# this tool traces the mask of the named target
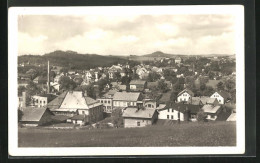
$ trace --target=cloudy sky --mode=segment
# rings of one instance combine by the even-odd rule
[[[235,54],[235,32],[234,28],[235,18],[231,15],[221,15],[216,15],[127,15],[121,16],[89,15],[66,16],[62,15],[22,15],[18,17],[18,55],[32,54],[42,55],[57,50],[71,50],[82,54],[119,55],[127,55],[132,54],[139,55],[148,54],[157,51],[161,51],[165,53],[176,54]]]

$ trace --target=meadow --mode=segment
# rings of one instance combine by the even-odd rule
[[[158,146],[164,147],[171,146],[169,147],[186,146],[236,146],[236,127],[235,122],[214,122],[202,123],[193,122],[189,123],[185,123],[168,125],[156,125],[140,128],[125,128],[91,129],[48,129],[40,127],[32,128],[18,128],[18,146],[21,147],[160,147]]]

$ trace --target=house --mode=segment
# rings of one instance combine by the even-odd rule
[[[56,98],[58,96],[51,94],[39,94],[41,95],[36,95],[32,96],[33,106],[38,107],[42,107],[46,106],[49,102]]]
[[[67,122],[70,123],[76,124],[83,125],[87,122],[86,117],[86,115],[76,115],[67,119]]]
[[[212,98],[205,96],[202,96],[198,97],[192,97],[188,100],[187,104],[197,105],[201,105],[202,106],[206,104],[217,105],[219,104],[218,100],[216,98]]]
[[[130,90],[133,91],[143,91],[147,86],[147,82],[146,81],[138,80],[131,80],[130,84],[129,82],[130,86]]]
[[[203,106],[202,109],[204,112],[205,113],[207,114],[207,118],[205,119],[212,120],[213,120],[213,121],[217,119],[217,115],[219,114],[221,110],[221,106],[217,105],[219,106],[216,106],[207,104]]]
[[[33,78],[33,82],[37,84],[39,83],[39,76],[37,76],[34,80]]]
[[[145,108],[156,109],[157,107],[157,102],[153,100],[145,100],[143,104],[143,105]]]
[[[225,91],[218,91],[214,93],[209,97],[213,98],[217,98],[217,99],[220,104],[224,104],[228,102],[229,102],[229,101],[231,97],[229,93]]]
[[[103,106],[97,101],[87,96],[87,92],[77,91],[66,91],[59,96],[51,102],[48,105],[48,106],[52,112],[56,115],[64,115],[68,116],[73,117],[77,115],[84,115],[84,123],[88,123],[95,122],[99,121],[103,119]]]
[[[177,120],[179,119],[181,121],[196,121],[197,119],[197,113],[199,112],[200,106],[196,105],[185,104],[181,103],[175,103],[171,105],[166,105],[163,107],[161,107],[157,108],[159,115],[158,114],[158,119],[173,120]]]
[[[157,111],[154,109],[148,109],[132,107],[128,107],[124,109],[123,108],[122,118],[123,116],[124,126],[125,128],[138,127],[145,127],[145,126],[154,124],[156,122],[158,115]]]
[[[104,112],[108,113],[112,113],[113,109],[113,98],[114,94],[118,91],[114,90],[109,90],[109,91],[102,96],[103,97],[97,98],[97,100],[98,102],[102,104],[103,104],[103,108]]]
[[[49,109],[45,107],[37,108],[32,107],[28,107],[23,109],[23,115],[20,121],[20,123],[24,126],[39,126],[46,125],[52,123],[52,118],[53,114]]]
[[[116,92],[113,97],[113,106],[114,108],[112,109],[117,108],[122,108],[120,109],[131,106],[137,107],[135,106],[141,106],[143,105],[142,100],[142,98],[141,93],[137,92]]]
[[[183,102],[187,101],[186,102],[191,99],[192,96],[193,98],[194,94],[191,90],[187,89],[184,89],[184,90],[180,92],[177,96],[177,102],[182,102],[185,101]]]
[[[50,82],[50,86],[54,89],[52,90],[59,92],[60,90],[60,84],[56,82]]]
[[[176,57],[175,60],[175,64],[180,64],[181,62],[181,58],[180,57]]]

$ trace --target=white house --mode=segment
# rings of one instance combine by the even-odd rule
[[[198,112],[200,108],[201,107],[197,105],[193,105],[178,103],[176,103],[170,106],[161,107],[159,106],[157,110],[159,114],[158,117],[158,119],[171,120],[176,120],[180,119],[180,121],[196,121],[197,119],[197,112]]]
[[[207,118],[206,119],[215,121],[217,118],[217,117],[221,110],[221,106],[216,106],[207,104],[203,106],[202,109],[204,112],[205,113],[207,114]]]
[[[192,96],[193,98],[194,94],[191,90],[185,89],[184,90],[180,92],[177,96],[177,102],[184,102],[182,101],[186,102],[190,100]]]
[[[140,93],[138,92],[116,92],[113,97],[113,107],[120,108],[126,108],[124,107],[143,105],[142,102],[142,97]]]
[[[213,98],[217,98],[217,99],[220,104],[224,104],[229,101],[231,97],[230,94],[224,91],[219,91],[214,93],[209,97]]]

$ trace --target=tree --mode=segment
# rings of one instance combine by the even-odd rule
[[[84,80],[80,77],[78,77],[74,79],[74,82],[77,84],[75,85],[80,85],[83,81]]]
[[[184,88],[183,84],[181,84],[178,82],[173,86],[173,90],[177,92],[179,92],[183,90]]]
[[[122,84],[127,85],[130,83],[131,79],[131,77],[125,76],[124,75],[121,79]]]
[[[96,99],[96,92],[95,92],[93,84],[89,84],[91,85],[88,85],[86,89],[87,91],[87,95],[92,98]]]
[[[121,80],[121,76],[120,72],[116,72],[114,73],[115,79],[116,81],[120,81]]]
[[[172,70],[166,69],[164,70],[163,71],[163,75],[166,80],[171,81],[175,76],[176,78],[176,73]]]
[[[217,85],[217,89],[220,90],[224,90],[224,83],[220,81]]]
[[[18,89],[18,96],[21,96],[22,94],[22,92],[26,91],[26,88],[23,86],[19,86]]]
[[[175,103],[175,102],[177,99],[178,92],[175,91],[171,93],[170,100],[171,101]]]
[[[18,122],[22,119],[23,113],[19,108],[18,111]]]
[[[197,121],[200,122],[205,122],[206,121],[207,115],[201,108],[197,114]]]
[[[200,90],[202,91],[206,90],[206,84],[202,83],[200,86]]]
[[[208,73],[209,79],[213,80],[214,78],[214,73],[212,72],[210,72]]]
[[[161,76],[155,72],[152,72],[148,74],[147,82],[148,81],[149,82],[153,82],[158,80],[158,78],[159,80]]]
[[[227,91],[230,92],[235,89],[236,85],[235,81],[231,79],[230,79],[226,81],[225,84]]]
[[[167,85],[163,80],[159,80],[157,86],[157,88],[163,92],[164,93],[168,91],[168,89]]]
[[[105,79],[100,79],[102,80],[99,80],[97,84],[98,84],[99,92],[102,92],[108,83],[109,82]]]
[[[62,89],[69,90],[73,90],[76,86],[76,84],[73,80],[66,76],[62,76],[59,81],[60,87]]]

